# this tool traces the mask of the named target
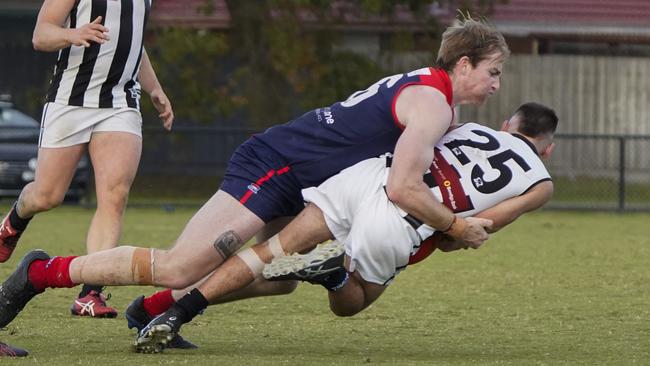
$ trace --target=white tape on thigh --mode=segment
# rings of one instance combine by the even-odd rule
[[[257,276],[262,273],[265,263],[261,260],[257,254],[253,249],[249,248],[236,254],[249,268],[254,275]]]
[[[283,249],[282,248],[279,238],[279,234],[276,234],[268,240],[268,246],[270,251],[274,258],[277,258],[282,257],[286,255]]]

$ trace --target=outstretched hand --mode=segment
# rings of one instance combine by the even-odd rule
[[[159,113],[159,117],[162,119],[164,128],[169,131],[171,130],[174,118],[174,115],[170,100],[168,98],[164,92],[160,89],[156,89],[150,93],[151,100],[154,106]]]
[[[103,44],[110,39],[108,35],[109,29],[101,24],[102,20],[102,16],[98,16],[93,22],[84,25],[79,28],[71,30],[71,36],[69,40],[73,45],[77,46],[90,47],[92,41],[94,43]]]

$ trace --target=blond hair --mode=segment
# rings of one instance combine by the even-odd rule
[[[467,56],[474,67],[480,62],[497,53],[505,60],[509,56],[510,51],[502,34],[491,25],[484,21],[472,19],[468,14],[463,19],[459,20],[453,25],[447,28],[443,34],[441,43],[436,62],[436,67],[443,69],[450,73],[460,58]]]

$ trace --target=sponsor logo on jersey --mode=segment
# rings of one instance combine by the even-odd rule
[[[457,210],[458,208],[456,201],[454,197],[454,193],[452,189],[452,183],[450,180],[446,179],[443,182],[443,186],[444,186],[447,192],[449,203],[451,206],[452,210]],[[444,177],[444,173],[440,173],[442,177]]]
[[[430,167],[431,173],[439,188],[442,196],[443,204],[455,212],[463,212],[471,209],[473,206],[469,198],[465,193],[460,180],[460,176],[453,166],[450,165],[443,156],[438,148],[434,148],[434,160]]]
[[[247,186],[248,190],[252,192],[253,194],[257,194],[260,189],[260,188],[257,184],[253,183],[252,183]]]
[[[328,124],[334,124],[335,120],[332,112],[330,107],[326,107],[324,108],[319,108],[315,110],[317,119],[320,122],[324,120]]]
[[[130,92],[131,96],[131,98],[135,99],[139,99],[141,94],[141,93],[140,89],[134,86],[127,90]]]
[[[330,108],[328,107],[329,108],[324,108],[323,114],[326,122],[328,124],[334,124],[335,120],[334,121],[333,115]]]

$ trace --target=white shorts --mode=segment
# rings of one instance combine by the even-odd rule
[[[407,266],[411,254],[419,249],[420,239],[416,232],[402,217],[399,208],[389,201],[384,189],[384,184],[387,173],[385,158],[376,158],[363,161],[330,178],[319,186],[301,190],[305,201],[314,203],[323,211],[327,225],[337,240],[345,245],[346,254],[351,258],[349,271],[358,271],[364,280],[381,285],[388,285],[396,275]]]
[[[68,147],[89,142],[94,132],[101,132],[114,131],[131,133],[141,137],[142,119],[140,112],[134,108],[92,108],[66,105],[55,103],[46,103],[44,107],[41,122],[41,131],[39,141],[39,147],[52,148]]]

